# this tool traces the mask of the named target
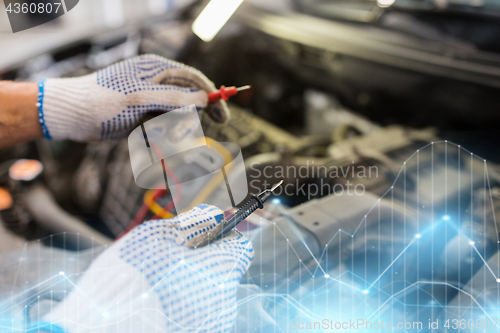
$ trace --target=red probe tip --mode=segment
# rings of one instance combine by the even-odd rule
[[[250,85],[246,85],[238,88],[234,87],[227,87],[223,86],[218,90],[220,91],[213,92],[208,94],[208,103],[210,104],[218,101],[222,99],[226,101],[231,97],[237,94],[241,91],[246,90],[251,88],[251,86]]]
[[[238,88],[237,89],[238,92],[250,89],[251,87],[250,85],[246,85]]]

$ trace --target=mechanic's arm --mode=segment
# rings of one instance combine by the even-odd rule
[[[135,127],[146,113],[158,111],[166,112],[190,105],[195,105],[198,110],[205,110],[215,122],[224,123],[228,120],[229,111],[224,101],[208,104],[207,93],[217,90],[212,82],[197,69],[154,55],[143,55],[112,65],[97,72],[82,77],[42,80],[37,83],[25,83],[3,82],[0,88],[0,147],[40,138],[43,134],[48,139],[60,140],[91,141],[123,138]]]
[[[38,108],[36,107],[38,92],[39,90],[36,83],[24,82],[0,81],[0,148],[26,141],[34,140],[43,137],[38,115]]]

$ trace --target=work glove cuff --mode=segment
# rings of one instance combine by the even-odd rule
[[[53,79],[43,80],[39,82],[39,112],[40,122],[44,136],[49,139],[60,140],[65,139],[69,139],[77,141],[85,141],[89,140],[88,133],[92,133],[93,123],[92,119],[93,117],[92,110],[88,110],[88,93],[90,90],[92,75],[71,79]]]

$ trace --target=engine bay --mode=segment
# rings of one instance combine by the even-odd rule
[[[207,45],[189,36],[191,7],[174,20],[161,20],[83,39],[13,66],[1,72],[2,79],[36,80],[42,77],[72,77],[84,75],[134,55],[154,53],[195,66],[220,85],[252,85],[230,102],[231,117],[227,125],[216,124],[201,112],[201,123],[206,136],[218,142],[232,142],[241,149],[248,183],[249,198],[283,179],[283,184],[264,208],[247,219],[237,227],[254,245],[254,259],[239,288],[237,332],[278,332],[296,328],[369,332],[390,329],[401,332],[449,332],[456,321],[461,332],[486,332],[486,320],[493,327],[500,316],[500,243],[497,216],[500,211],[500,159],[496,149],[497,132],[477,133],[498,127],[498,59],[486,41],[482,49],[471,49],[471,41],[457,41],[446,35],[430,43],[425,36],[402,36],[398,10],[384,16],[383,24],[368,29],[367,23],[327,20],[311,5],[303,13],[284,15],[251,8],[238,14],[236,23],[224,37]],[[134,180],[127,139],[90,143],[40,140],[0,150],[0,218],[3,229],[0,252],[24,251],[40,244],[58,250],[66,250],[82,264],[74,272],[81,271],[100,250],[87,254],[98,245],[109,245],[133,223],[159,218],[174,200],[168,190],[154,192],[139,187]],[[42,167],[30,180],[12,177],[13,165],[24,160],[38,160]],[[203,167],[194,163],[184,166],[177,176],[181,180],[198,178]],[[6,258],[1,268],[5,286],[10,280],[9,269],[22,265]],[[208,191],[201,184],[185,191],[187,197]],[[483,328],[459,325],[480,320]],[[412,23],[416,25],[426,21],[420,12]],[[364,318],[357,328],[342,327]],[[405,59],[407,49],[418,50]]]

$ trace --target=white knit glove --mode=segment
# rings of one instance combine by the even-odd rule
[[[76,78],[52,79],[39,81],[39,97],[38,102],[39,118],[44,136],[49,139],[69,139],[77,141],[90,141],[125,137],[131,129],[137,126],[142,116],[146,113],[156,111],[171,111],[187,105],[195,105],[200,110],[205,109],[214,121],[226,123],[230,114],[226,104],[223,100],[207,106],[208,100],[207,93],[217,90],[213,83],[200,71],[182,64],[154,55],[143,55],[117,63],[92,74]]]
[[[191,246],[200,242],[207,232],[213,232],[220,227],[224,219],[223,211],[213,206],[199,205],[190,211],[168,220],[158,220],[146,222],[115,243],[95,260],[70,293],[54,310],[44,317],[38,328],[59,327],[66,333],[109,332],[131,333],[146,332],[230,332],[236,320],[236,293],[239,282],[253,258],[253,250],[250,242],[236,230],[225,239],[203,247],[194,248],[185,246],[189,241]]]

